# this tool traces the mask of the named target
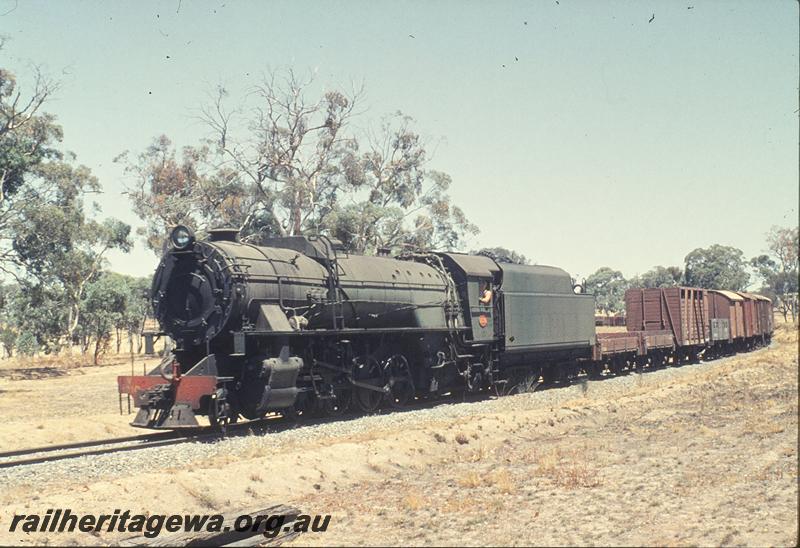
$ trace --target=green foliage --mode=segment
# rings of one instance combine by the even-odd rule
[[[220,88],[216,103],[204,110],[205,121],[215,137],[194,147],[185,147],[179,155],[168,138],[161,136],[133,160],[124,154],[118,158],[134,181],[128,192],[138,214],[148,224],[144,232],[150,248],[159,253],[169,226],[186,223],[200,233],[219,225],[237,226],[244,241],[257,243],[265,236],[324,233],[339,238],[352,253],[373,253],[380,247],[453,249],[461,245],[465,237],[478,231],[461,209],[452,204],[448,193],[450,176],[427,168],[428,156],[425,141],[412,129],[413,119],[400,113],[384,118],[377,130],[359,131],[353,123],[360,92],[329,91],[314,99],[309,91],[311,80],[303,81],[290,71],[284,75],[273,74],[249,96],[252,108],[226,109],[227,92]],[[249,117],[238,117],[241,112],[255,113]]]
[[[707,248],[698,248],[689,253],[685,259],[685,282],[688,286],[712,289],[721,289],[737,291],[744,290],[748,285],[750,275],[746,269],[747,264],[744,259],[742,251],[732,247],[715,244]]]
[[[607,314],[616,313],[623,311],[625,306],[624,299],[624,295],[629,285],[620,271],[614,270],[608,267],[602,267],[586,278],[584,288],[587,293],[594,294],[597,309]]]
[[[783,228],[775,226],[771,229],[767,236],[769,255],[765,254],[752,258],[750,264],[763,284],[761,292],[773,300],[773,304],[780,310],[785,319],[791,311],[793,318],[797,316],[798,302],[798,247],[800,243],[798,239],[798,228]]]
[[[100,186],[97,180],[85,166],[75,166],[67,161],[52,161],[38,167],[36,181],[20,191],[14,219],[10,226],[13,232],[12,247],[17,265],[40,286],[50,293],[57,294],[67,313],[62,325],[61,333],[70,337],[77,326],[80,310],[80,302],[85,286],[102,268],[105,253],[112,248],[127,252],[131,246],[129,226],[115,219],[109,219],[99,222],[87,217],[84,207],[84,197],[86,193],[99,191]]]
[[[86,284],[99,274],[104,265],[104,255],[110,249],[130,250],[130,226],[114,219],[98,221],[86,214],[84,200],[87,194],[100,191],[100,184],[87,167],[76,164],[74,156],[58,150],[64,133],[53,116],[42,112],[43,105],[56,86],[37,73],[31,90],[27,98],[10,71],[0,68],[0,272],[17,280],[18,286],[3,313],[2,325],[8,330],[25,335],[25,342],[33,337],[41,350],[49,353],[68,340],[78,325],[81,300]]]
[[[32,356],[40,350],[40,345],[38,341],[38,337],[33,334],[29,331],[22,331],[17,338],[15,344],[18,354],[25,356]]]
[[[14,329],[6,326],[0,326],[0,342],[5,350],[6,354],[10,357],[13,356],[14,351],[17,338],[18,335]]]
[[[15,287],[0,282],[0,343],[9,357],[13,355],[17,334],[11,314],[11,300]]]
[[[81,323],[85,333],[94,338],[95,342],[94,361],[97,366],[101,352],[105,350],[104,342],[107,341],[113,329],[125,326],[127,319],[126,315],[131,297],[130,288],[125,277],[115,273],[103,273],[94,280],[87,284],[84,296],[80,304],[81,316]]]
[[[489,257],[498,262],[505,262],[517,264],[530,264],[530,260],[520,253],[503,247],[489,247],[471,251],[470,254],[477,255],[483,255]]]
[[[0,203],[12,198],[26,183],[29,177],[44,160],[60,158],[61,155],[54,145],[60,142],[63,136],[61,128],[56,124],[52,116],[40,113],[40,108],[49,95],[53,92],[55,86],[36,71],[33,88],[28,95],[18,87],[15,75],[8,70],[0,67]]]
[[[151,312],[150,292],[151,282],[150,278],[125,276],[124,279],[128,289],[129,296],[126,302],[126,307],[124,311],[123,318],[122,327],[132,333],[140,334],[144,327],[144,323],[147,317]]]
[[[2,316],[4,324],[20,336],[24,334],[32,336],[35,340],[37,349],[46,353],[57,352],[61,346],[66,316],[62,293],[49,286],[29,281],[23,281],[20,285],[12,287],[8,293]]]
[[[656,288],[665,287],[673,287],[681,284],[683,276],[683,272],[681,268],[676,266],[665,267],[661,266],[655,266],[650,270],[630,280],[630,287]]]
[[[9,243],[14,234],[13,227],[19,208],[25,204],[27,197],[20,192],[35,182],[46,161],[59,161],[63,155],[56,148],[64,135],[52,116],[41,113],[41,106],[56,87],[37,72],[31,90],[20,89],[13,73],[0,66],[0,273],[12,276],[18,275],[14,252]]]

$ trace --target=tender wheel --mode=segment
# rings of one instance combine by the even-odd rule
[[[353,379],[358,382],[372,385],[378,387],[384,386],[382,370],[380,363],[372,357],[359,357],[354,360]],[[383,392],[378,391],[363,387],[355,386],[353,390],[353,402],[362,412],[369,413],[376,411],[380,406],[383,400],[384,396]]]
[[[541,374],[544,384],[549,386],[555,383],[560,377],[559,372],[556,366],[551,365],[547,365],[542,368],[542,374]]]

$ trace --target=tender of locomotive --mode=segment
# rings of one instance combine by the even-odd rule
[[[272,411],[337,414],[352,406],[367,413],[384,404],[402,406],[411,400],[457,391],[474,391],[515,381],[528,375],[553,375],[560,365],[591,357],[595,344],[593,296],[574,293],[569,275],[559,268],[498,263],[487,257],[448,253],[408,253],[396,258],[347,255],[336,241],[323,237],[273,238],[260,247],[240,242],[234,230],[213,230],[205,241],[196,241],[188,227],[176,227],[154,277],[151,302],[162,329],[176,344],[172,354],[147,375],[119,377],[119,393],[131,395],[139,411],[132,424],[150,428],[197,427],[196,415],[207,415],[212,425],[223,425],[242,416],[252,420]]]
[[[561,268],[500,263],[487,257],[442,252],[406,253],[394,258],[348,255],[337,241],[322,237],[271,238],[259,246],[240,242],[236,230],[214,229],[204,241],[196,241],[190,229],[181,226],[174,229],[153,281],[151,301],[162,331],[176,343],[172,353],[147,375],[118,377],[119,393],[130,395],[139,411],[132,424],[139,427],[169,429],[198,426],[197,415],[207,415],[211,424],[220,428],[240,417],[257,420],[270,412],[337,415],[350,408],[369,413],[384,405],[401,407],[413,400],[492,388],[502,394],[540,382],[565,381],[583,373],[593,378],[634,369],[691,362],[754,348],[769,342],[773,330],[771,301],[759,295],[684,287],[629,290],[626,295],[627,332],[595,334],[594,297],[575,290],[569,275]]]

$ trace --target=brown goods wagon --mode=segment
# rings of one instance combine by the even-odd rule
[[[757,300],[754,295],[746,292],[737,292],[743,299],[744,332],[746,339],[760,335],[760,331],[758,325]]]
[[[767,334],[771,335],[774,330],[774,312],[772,300],[764,296],[758,295],[760,298],[762,309],[762,313],[764,318],[766,329]]]
[[[704,345],[710,340],[707,290],[687,287],[670,287],[668,288],[641,288],[629,289],[625,294],[627,326],[628,331],[654,331],[669,330],[673,335],[678,346]]]
[[[709,290],[708,294],[709,298],[709,315],[712,320],[717,319],[728,320],[729,324],[729,341],[744,338],[744,317],[743,306],[744,298],[735,292],[723,290]]]
[[[772,301],[760,294],[750,294],[755,300],[755,307],[757,319],[758,335],[768,335],[772,333],[773,329],[773,318]]]

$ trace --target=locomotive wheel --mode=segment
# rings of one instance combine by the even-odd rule
[[[408,362],[404,356],[398,354],[391,357],[385,362],[383,367],[385,376],[389,378],[389,383],[391,391],[386,397],[391,407],[398,408],[406,406],[413,398],[415,393],[415,389]]]
[[[295,420],[301,420],[313,416],[318,413],[320,406],[319,401],[313,393],[314,392],[302,392],[298,394],[294,407],[290,412]]]
[[[376,386],[384,386],[381,364],[378,361],[370,357],[358,358],[354,359],[353,377],[356,381],[370,384]],[[356,404],[357,408],[366,413],[372,413],[380,407],[385,395],[381,392],[361,387],[355,386],[353,390],[353,394],[352,401]]]
[[[341,387],[334,387],[333,392],[335,397],[319,400],[320,404],[320,410],[324,415],[334,417],[343,415],[350,407],[353,396],[352,389]]]

